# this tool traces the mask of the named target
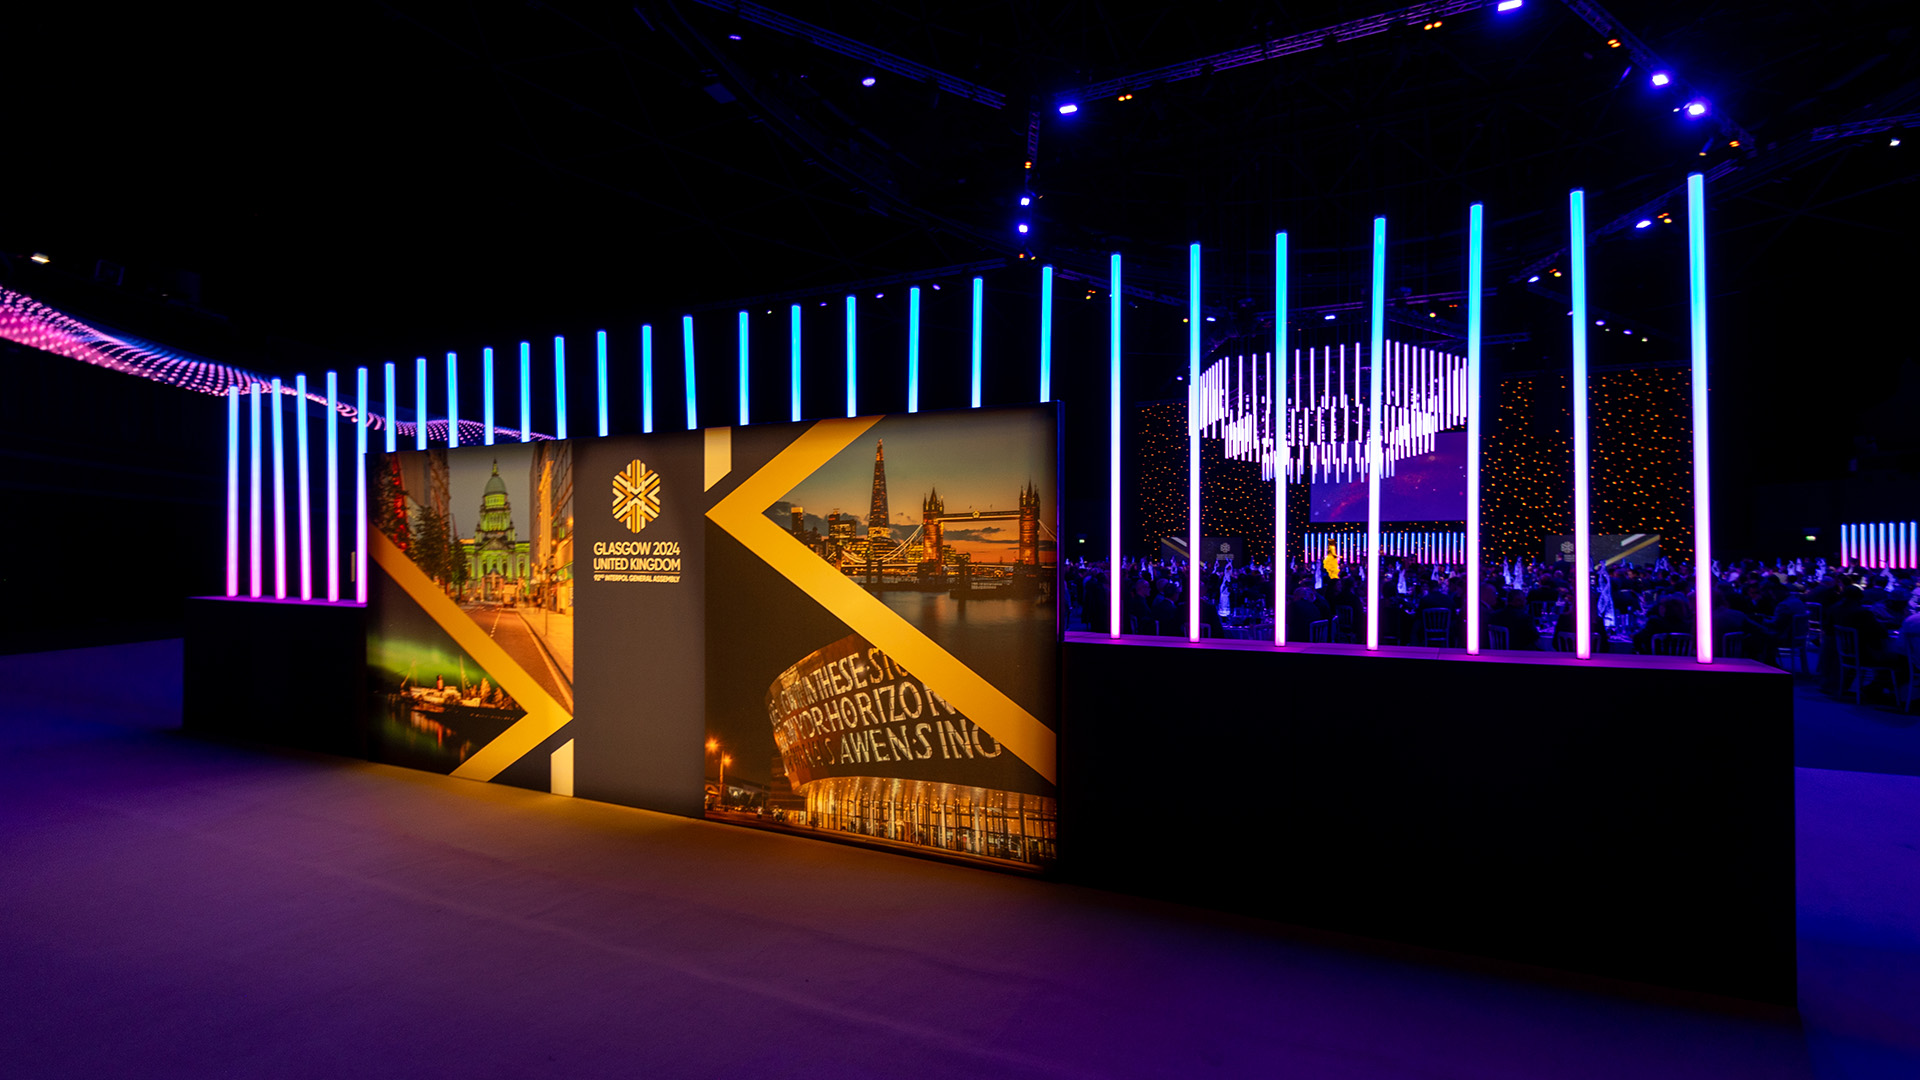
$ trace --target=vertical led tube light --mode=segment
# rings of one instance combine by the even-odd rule
[[[425,450],[428,445],[428,388],[427,365],[424,357],[418,357],[416,363],[416,449]]]
[[[1189,362],[1187,377],[1188,513],[1187,548],[1188,635],[1190,643],[1199,641],[1200,544],[1199,421],[1196,408],[1199,393],[1201,300],[1200,293],[1201,244],[1192,243],[1189,250],[1189,327],[1188,340]]]
[[[1043,403],[1051,402],[1051,374],[1054,267],[1045,264],[1042,268],[1041,279],[1040,348],[1040,379],[1039,400]]]
[[[920,374],[920,329],[921,291],[919,287],[911,287],[909,291],[907,412],[914,413],[918,411]]]
[[[1706,245],[1704,175],[1696,172],[1687,176],[1689,275],[1694,528],[1695,536],[1695,594],[1706,599],[1696,604],[1702,611],[1696,621],[1696,654],[1700,663],[1712,663],[1713,657],[1711,586],[1711,509],[1709,460]]]
[[[1591,618],[1592,596],[1590,536],[1590,486],[1585,228],[1584,191],[1576,188],[1569,193],[1570,229],[1569,251],[1572,303],[1572,434],[1574,561],[1572,573],[1575,607],[1575,656],[1580,659],[1591,658]]]
[[[609,399],[607,337],[606,330],[597,330],[596,335],[596,383],[598,400],[597,405],[597,432],[600,437],[607,437],[610,433],[610,404]]]
[[[228,445],[226,547],[226,597],[238,596],[239,573],[238,569],[239,461],[239,391],[236,386],[227,389]]]
[[[1370,307],[1369,368],[1369,414],[1367,420],[1366,462],[1368,490],[1368,521],[1366,539],[1367,590],[1366,649],[1379,649],[1379,548],[1381,517],[1381,476],[1383,461],[1381,442],[1383,383],[1385,361],[1384,310],[1386,243],[1386,218],[1376,217],[1373,223],[1373,261]]]
[[[640,373],[641,391],[642,433],[651,433],[653,429],[653,339],[651,324],[643,324],[640,329],[641,347],[641,369]]]
[[[384,446],[386,452],[391,453],[396,452],[398,435],[396,412],[397,382],[397,366],[395,362],[385,362],[384,373],[384,399],[386,407],[385,419]]]
[[[1466,650],[1472,656],[1480,652],[1480,535],[1481,429],[1480,395],[1482,332],[1483,248],[1483,204],[1477,202],[1470,205],[1467,316],[1467,370],[1465,392],[1467,435],[1467,498],[1464,544],[1466,588]]]
[[[262,583],[261,444],[260,385],[257,381],[249,384],[250,406],[250,488],[249,521],[249,595],[254,598],[262,596]]]
[[[448,448],[457,448],[459,444],[458,410],[457,355],[453,352],[448,352],[446,357],[447,367],[448,425]]]
[[[301,601],[311,601],[312,596],[311,549],[310,464],[306,375],[298,374],[295,383],[296,472],[298,540],[297,544]]]
[[[790,306],[790,353],[791,421],[798,422],[802,418],[801,381],[801,306],[797,303]]]
[[[337,372],[329,371],[327,377],[327,540],[326,548],[327,566],[327,600],[335,603],[339,598],[339,535],[338,506],[339,486],[338,463],[338,387]],[[356,415],[356,424],[364,424],[364,417]]]
[[[691,315],[684,315],[683,320],[684,381],[686,393],[687,415],[687,430],[694,430],[698,428],[697,415],[697,391],[694,340],[694,325]]]
[[[367,520],[367,404],[368,372],[364,366],[357,369],[356,450],[356,518],[355,571],[356,601],[364,604],[367,600],[368,587]]]
[[[285,463],[283,429],[282,383],[278,376],[271,379],[271,425],[273,481],[274,574],[276,599],[285,599],[287,593],[286,576]]]
[[[556,439],[564,440],[568,438],[565,353],[565,342],[563,336],[557,334],[554,338],[554,360],[556,399]]]
[[[750,395],[749,384],[750,376],[749,353],[749,317],[747,311],[742,310],[738,312],[737,326],[738,350],[738,386],[739,424],[744,427],[750,423]]]
[[[856,297],[850,294],[845,299],[846,383],[846,416],[851,417],[857,416],[857,354]]]
[[[1275,513],[1274,530],[1274,646],[1283,647],[1286,641],[1287,551],[1286,467],[1290,457],[1290,441],[1286,418],[1285,395],[1288,378],[1288,234],[1283,231],[1275,233],[1275,351],[1268,389],[1269,428],[1273,440]]]
[[[495,379],[493,357],[493,348],[484,346],[482,352],[483,366],[483,445],[491,446],[496,444]]]
[[[1120,302],[1122,278],[1121,254],[1113,253],[1110,258],[1109,365],[1110,396],[1109,417],[1109,628],[1110,638],[1118,638],[1122,631],[1121,512],[1121,427],[1122,397],[1121,364],[1122,351]]]
[[[982,350],[984,287],[982,278],[976,276],[972,281],[970,375],[971,392],[970,397],[971,407],[978,408],[982,403],[982,375],[983,371]]]
[[[531,440],[532,434],[530,356],[530,342],[519,342],[519,366],[520,442],[525,443]]]

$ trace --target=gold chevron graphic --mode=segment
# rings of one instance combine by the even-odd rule
[[[708,512],[710,519],[853,630],[924,680],[1048,782],[1056,782],[1055,733],[981,675],[964,664],[891,609],[796,540],[766,516],[763,511],[870,429],[880,417],[820,420]]]
[[[479,663],[520,706],[527,710],[527,714],[457,767],[450,775],[487,782],[569,722],[573,717],[540,684],[525,671],[383,533],[369,529],[369,555],[453,640]]]

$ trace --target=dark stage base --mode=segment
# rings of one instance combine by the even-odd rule
[[[224,598],[187,599],[183,698],[184,726],[190,730],[356,757],[366,756],[366,738],[361,718],[364,697],[365,607],[359,604]]]
[[[1796,990],[1791,676],[1746,660],[1701,667],[1690,659],[1511,653],[1475,657],[1432,649],[1218,643],[1069,634],[1065,657],[1060,789],[1062,872],[1085,884],[1327,929],[1673,987],[1792,1005]]]

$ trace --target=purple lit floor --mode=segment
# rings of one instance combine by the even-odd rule
[[[1801,1018],[1326,936],[1003,875],[356,762],[202,741],[178,733],[180,645],[159,643],[0,658],[0,1058],[8,1076],[797,1076],[1672,1077],[1920,1076],[1920,778],[1883,772],[1799,769]],[[1869,764],[1920,735],[1892,713],[1844,708],[1820,749],[1827,761]]]

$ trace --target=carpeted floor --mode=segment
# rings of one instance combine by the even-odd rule
[[[937,863],[350,761],[202,741],[178,733],[180,644],[161,642],[0,658],[0,1063],[16,1077],[432,1076],[515,1077],[1203,1076],[1600,1078],[1920,1076],[1920,777],[1800,769],[1801,1018],[1326,936]]]

